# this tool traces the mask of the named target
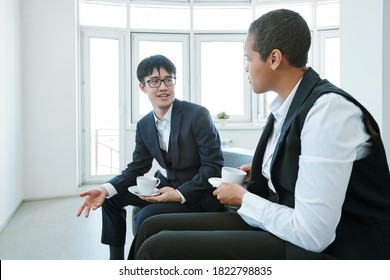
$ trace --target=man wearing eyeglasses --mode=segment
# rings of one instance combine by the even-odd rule
[[[102,206],[103,229],[102,234],[102,243],[110,246],[110,259],[124,259],[124,247],[126,236],[126,213],[125,206],[130,205],[143,207],[135,217],[135,232],[145,219],[156,214],[168,213],[209,212],[223,211],[223,205],[212,195],[213,189],[207,180],[211,177],[219,177],[223,161],[220,138],[207,109],[199,105],[175,99],[176,67],[169,59],[161,55],[154,55],[141,61],[137,69],[137,76],[140,82],[139,87],[148,97],[154,109],[137,123],[135,151],[133,153],[133,160],[122,173],[98,188],[81,193],[80,196],[87,197],[77,213],[79,217],[84,210],[84,216],[88,217],[90,210],[95,210]],[[128,187],[136,185],[136,178],[145,174],[152,168],[153,159],[166,171],[166,177],[158,170],[155,175],[161,180],[156,196],[138,196],[128,191]]]

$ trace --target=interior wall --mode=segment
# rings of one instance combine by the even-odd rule
[[[0,47],[0,195],[0,230],[22,201],[23,195],[23,163],[22,158],[23,148],[22,141],[23,137],[22,128],[22,106],[21,77],[21,69],[20,50],[21,46],[20,37],[20,26],[19,1],[11,0],[2,0],[0,3],[0,36],[1,40]]]
[[[390,8],[388,1],[379,0],[375,1],[370,1],[369,6],[365,0],[344,0],[340,2],[340,20],[341,80],[341,87],[356,98],[369,110],[377,121],[380,127],[388,158],[390,155],[390,122],[389,113],[387,108],[390,108],[390,85],[389,78],[390,64],[388,50],[390,46],[390,28],[389,24]]]
[[[75,194],[78,190],[77,137],[77,50],[76,0],[31,0],[27,1],[21,1],[22,39],[24,118],[24,199],[32,199],[48,198]]]

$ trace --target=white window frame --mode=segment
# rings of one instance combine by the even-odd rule
[[[195,76],[192,81],[195,81],[195,95],[194,102],[201,104],[201,83],[202,85],[201,76],[201,55],[201,44],[204,42],[244,42],[246,34],[195,34],[195,61],[198,61],[195,64]],[[253,110],[251,94],[250,95],[251,89],[249,84],[247,81],[247,74],[244,70],[246,62],[244,58],[244,54],[243,52],[242,57],[243,64],[242,65],[242,71],[244,86],[242,89],[244,98],[244,114],[241,116],[233,116],[229,119],[229,123],[251,123],[255,119],[253,115]],[[218,122],[215,115],[213,117],[214,122]]]
[[[323,30],[318,30],[319,36],[319,42],[318,46],[319,54],[319,64],[318,68],[323,78],[328,78],[325,76],[326,72],[326,62],[325,64],[326,58],[326,52],[325,45],[326,39],[335,38],[340,38],[338,29],[327,29]],[[336,85],[339,86],[341,85]]]
[[[82,183],[98,183],[112,178],[112,174],[104,175],[92,175],[91,168],[91,134],[89,133],[91,129],[90,123],[91,123],[90,117],[91,109],[89,101],[91,96],[90,73],[90,39],[96,38],[99,39],[107,39],[118,40],[119,68],[119,110],[119,164],[120,168],[123,168],[122,161],[123,163],[125,155],[124,144],[124,119],[123,115],[124,109],[122,104],[124,104],[125,81],[124,77],[125,69],[125,32],[116,30],[104,30],[93,28],[84,28],[80,35],[81,39],[81,48],[82,52],[81,59],[82,63],[81,84],[81,102],[82,106],[81,115],[82,120],[81,125],[82,142],[81,144],[83,152],[83,159],[81,162],[83,171],[82,172]]]

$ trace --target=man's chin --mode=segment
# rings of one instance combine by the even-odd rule
[[[158,104],[156,104],[156,108],[157,107],[160,109],[164,109],[169,108],[174,101],[176,99],[172,99],[168,98],[170,99],[163,100],[165,99],[159,100]]]

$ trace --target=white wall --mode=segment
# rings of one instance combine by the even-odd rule
[[[0,229],[22,201],[23,183],[23,167],[22,154],[23,150],[22,113],[21,72],[20,47],[20,26],[19,1],[11,0],[0,0],[0,95],[0,197]]]
[[[389,79],[390,69],[390,63],[388,51],[390,47],[390,6],[389,1],[377,0],[373,1],[359,0],[340,0],[340,12],[341,76],[341,87],[356,98],[369,110],[377,121],[380,127],[388,158],[390,155],[390,113],[388,109],[390,106],[390,83]]]
[[[21,2],[23,78],[24,115],[24,199],[46,198],[74,194],[78,191],[77,144],[77,56],[76,47],[77,43],[76,6],[76,0],[30,0]]]

